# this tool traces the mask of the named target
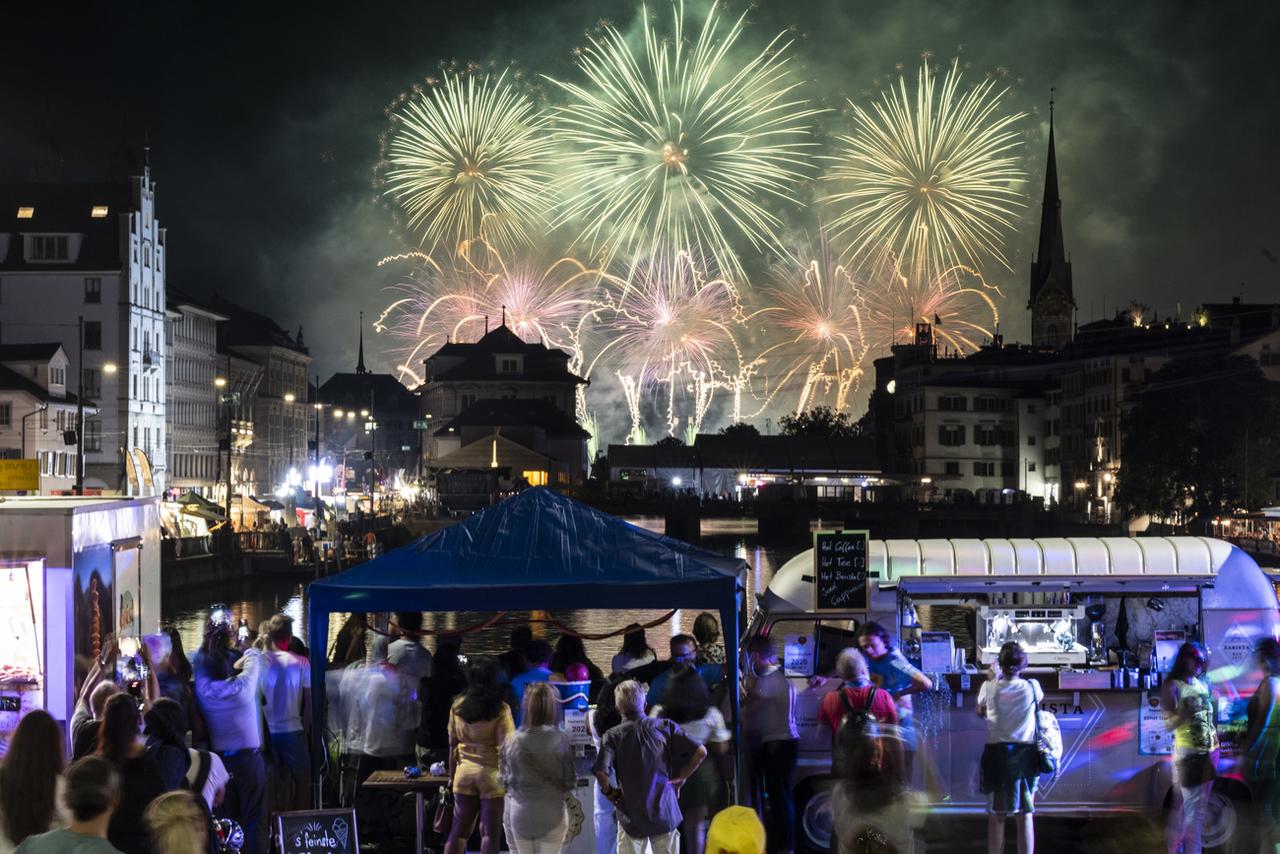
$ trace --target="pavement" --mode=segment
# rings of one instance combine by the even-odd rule
[[[1148,818],[1141,816],[1085,819],[1056,816],[1037,816],[1035,820],[1035,854],[1062,854],[1084,852],[1091,854],[1162,854],[1166,850],[1161,829]],[[921,834],[928,854],[986,854],[986,816],[950,816],[929,818]],[[1005,852],[1017,854],[1015,823],[1011,818],[1006,825]]]

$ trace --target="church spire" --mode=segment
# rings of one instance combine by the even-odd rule
[[[1058,349],[1073,339],[1073,314],[1075,306],[1070,262],[1066,253],[1063,233],[1062,206],[1059,190],[1055,138],[1053,89],[1051,89],[1049,133],[1041,220],[1037,251],[1030,270],[1030,297],[1028,305],[1032,313],[1032,345]]]
[[[1040,271],[1045,272],[1054,265],[1066,261],[1062,222],[1061,200],[1059,192],[1054,131],[1054,102],[1051,89],[1049,136],[1041,223],[1036,263]]]
[[[359,331],[359,337],[358,360],[356,368],[356,374],[361,375],[368,373],[364,362],[363,341],[363,312],[358,313],[360,318]]]

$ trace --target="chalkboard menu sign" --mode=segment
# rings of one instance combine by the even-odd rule
[[[868,606],[868,531],[819,531],[814,533],[814,575],[815,609],[820,610],[865,610]]]
[[[354,809],[329,809],[278,813],[275,817],[283,854],[311,854],[318,851],[327,854],[358,854],[359,847],[355,814]]]

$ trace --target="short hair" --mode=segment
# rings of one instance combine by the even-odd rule
[[[94,688],[90,695],[89,704],[92,715],[96,719],[101,719],[108,701],[115,695],[121,692],[120,688],[114,681],[107,681],[101,683]]]
[[[720,626],[718,620],[712,613],[704,611],[698,614],[693,625],[693,634],[701,646],[715,643],[720,637]]]
[[[417,634],[421,632],[423,621],[423,615],[421,611],[412,611],[408,612],[396,612],[396,616],[399,627],[411,634]]]
[[[283,614],[276,614],[270,618],[267,624],[267,633],[272,643],[277,645],[288,642],[293,636],[293,618]]]
[[[523,650],[523,654],[529,663],[539,665],[546,665],[550,663],[553,657],[553,650],[550,644],[546,640],[538,639],[530,642]]]
[[[161,795],[153,800],[147,807],[143,817],[153,843],[153,849],[161,854],[175,854],[187,851],[200,851],[207,847],[208,823],[192,792],[187,790],[174,790]]]
[[[768,636],[761,635],[752,638],[747,645],[747,650],[748,654],[753,654],[760,655],[768,660],[774,660],[778,657],[773,640]]]
[[[536,682],[526,686],[522,701],[521,720],[521,729],[527,729],[539,726],[553,726],[557,724],[559,715],[559,707],[554,690],[548,683]]]
[[[838,655],[835,666],[836,674],[844,681],[857,683],[870,679],[869,665],[860,650],[851,647],[843,650]]]
[[[523,650],[533,639],[533,634],[532,629],[529,625],[525,624],[514,627],[510,634],[510,644],[512,649],[517,650]]]
[[[1027,667],[1028,659],[1026,652],[1017,641],[1007,641],[1001,646],[997,659],[998,665],[1005,678],[1011,678],[1015,676]]]
[[[619,713],[624,715],[629,712],[639,714],[643,714],[647,695],[645,686],[633,679],[628,679],[617,685],[614,690],[614,703]]]
[[[890,645],[890,637],[886,628],[877,622],[873,621],[868,621],[860,626],[857,632],[857,637],[878,637],[886,646]]]
[[[72,763],[65,772],[64,803],[74,818],[81,822],[89,821],[112,808],[120,787],[120,775],[111,763],[97,756],[89,756]]]
[[[682,633],[672,636],[670,640],[669,645],[672,650],[678,645],[686,644],[692,647],[696,650],[698,646],[698,642],[694,636]]]

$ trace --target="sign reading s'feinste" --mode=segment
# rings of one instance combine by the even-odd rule
[[[869,531],[864,530],[854,531],[819,531],[814,533],[814,586],[815,606],[816,610],[867,610],[869,593],[868,556]]]
[[[358,854],[359,847],[355,814],[354,809],[332,809],[289,812],[276,814],[277,834],[281,842],[281,850],[286,854]]]

